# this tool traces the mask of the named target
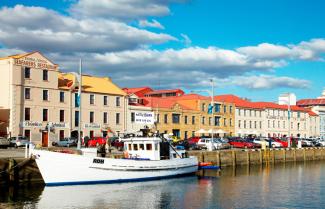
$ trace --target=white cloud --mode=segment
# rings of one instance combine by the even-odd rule
[[[147,20],[140,20],[139,22],[139,26],[143,28],[149,27],[154,28],[165,29],[163,25],[160,24],[157,20],[153,19],[151,22]]]
[[[190,38],[185,34],[181,34],[181,35],[183,38],[183,42],[186,47],[187,47],[191,46],[192,42]]]
[[[143,45],[159,44],[177,39],[167,34],[150,32],[146,30],[142,30],[128,25],[122,22],[102,19],[77,19],[59,14],[57,12],[40,7],[27,7],[18,5],[13,8],[9,8],[5,7],[0,10],[0,43],[4,45],[8,48],[19,48],[26,51],[35,50],[39,50],[45,52],[103,52],[124,50],[137,48]]]
[[[284,58],[289,57],[291,52],[289,48],[284,46],[271,44],[267,43],[263,43],[256,46],[253,46],[241,47],[237,49],[238,52],[246,55],[255,59],[269,59]]]
[[[94,17],[106,18],[123,19],[129,20],[130,19],[139,19],[150,16],[152,17],[157,16],[164,16],[170,14],[169,4],[175,2],[185,2],[185,0],[132,0],[80,0],[75,4],[71,6],[71,12],[79,16]]]
[[[256,89],[254,90],[263,89],[284,88],[294,88],[305,89],[309,87],[310,85],[310,81],[306,80],[283,76],[265,75],[255,75],[251,76],[235,76],[231,78],[230,77],[226,83],[243,87],[250,89]]]

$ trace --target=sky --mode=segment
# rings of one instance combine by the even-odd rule
[[[211,89],[210,78],[214,80],[215,90],[214,94],[233,94],[256,101],[277,101],[279,94],[288,92],[295,93],[298,99],[319,97],[325,87],[325,35],[324,18],[325,1],[321,0],[308,1],[300,0],[166,0],[51,0],[45,1],[29,0],[0,0],[0,57],[24,52],[39,51],[54,62],[58,64],[62,72],[77,71],[80,57],[83,61],[83,73],[97,76],[108,76],[121,87],[132,87],[149,86],[155,89],[181,88],[188,92]]]

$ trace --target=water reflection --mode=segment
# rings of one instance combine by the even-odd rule
[[[30,208],[52,209],[63,208],[135,208],[253,208],[325,208],[325,200],[322,199],[325,189],[325,178],[323,174],[325,170],[325,162],[307,162],[309,163],[276,164],[272,164],[261,166],[226,168],[220,172],[212,171],[200,171],[197,176],[174,179],[146,182],[100,185],[75,186],[55,187],[41,187],[30,189],[26,188],[11,192],[11,194],[8,192],[3,196],[0,190],[0,206],[11,207],[29,204]]]

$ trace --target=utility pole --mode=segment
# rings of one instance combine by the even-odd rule
[[[82,99],[81,101],[82,85],[82,61],[80,58],[79,67],[79,80],[78,95],[79,111],[78,118],[79,116],[78,132],[78,138],[77,149],[81,149],[81,138],[82,140],[81,135],[81,103]]]

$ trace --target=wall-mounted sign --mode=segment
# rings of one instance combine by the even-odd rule
[[[28,67],[33,68],[48,69],[52,69],[52,70],[56,69],[56,66],[52,64],[49,64],[49,62],[47,60],[38,58],[30,57],[24,57],[20,59],[15,59],[15,65],[25,66]]]
[[[135,112],[135,123],[142,124],[154,124],[154,113],[152,112]]]
[[[60,122],[54,122],[53,124],[52,122],[52,127],[57,128],[69,128],[69,124],[68,123]]]
[[[84,128],[87,129],[100,129],[101,127],[101,125],[96,123],[86,123],[85,125],[84,123]]]
[[[22,121],[20,124],[21,127],[24,128],[29,128],[38,127],[42,127],[42,122],[28,121]]]

